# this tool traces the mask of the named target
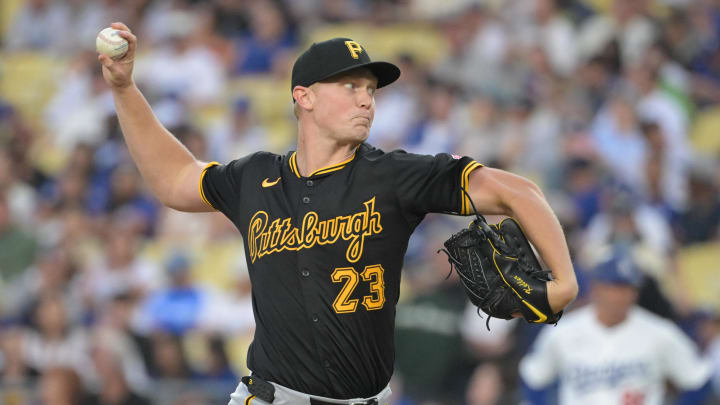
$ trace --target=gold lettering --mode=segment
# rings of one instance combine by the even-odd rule
[[[380,223],[380,213],[375,212],[375,197],[363,203],[365,204],[366,210],[366,217],[369,224],[365,229],[366,235],[378,234],[382,232],[382,227]]]
[[[257,258],[260,251],[260,241],[267,225],[268,215],[265,211],[258,211],[253,216],[250,221],[248,236],[248,240],[249,254],[253,263]]]
[[[524,292],[527,294],[530,294],[532,290],[528,283],[523,280],[518,276],[516,275],[512,277],[516,280],[516,281],[518,285],[522,287]]]
[[[272,236],[269,243],[270,247],[273,248],[277,246],[280,240],[280,219],[275,219],[271,224],[269,230],[269,234],[271,231],[272,235]]]
[[[296,228],[293,228],[290,222],[292,220],[289,218],[287,218],[282,221],[283,227],[283,235],[280,244],[281,246],[285,245],[290,246],[295,244],[297,239]]]
[[[315,227],[318,222],[318,217],[316,212],[310,211],[304,217],[302,223],[301,231],[300,235],[302,236],[302,246],[306,248],[311,247],[315,244],[316,240],[316,236]]]
[[[345,41],[345,43],[348,48],[353,59],[357,59],[359,58],[359,54],[363,52],[363,50],[361,46],[358,42],[354,41]]]
[[[339,233],[338,228],[339,230],[338,219],[337,217],[328,220],[329,224],[329,235],[327,241],[327,243],[333,243],[337,240]]]
[[[365,237],[381,233],[383,229],[381,225],[381,214],[375,210],[375,196],[363,204],[365,209],[352,215],[340,216],[320,221],[317,213],[313,211],[306,213],[301,222],[300,227],[294,227],[291,222],[291,218],[269,220],[268,215],[265,211],[259,211],[254,214],[249,223],[248,236],[248,250],[252,262],[266,255],[286,250],[298,250],[312,247],[316,244],[323,245],[337,243],[339,238],[349,242],[346,253],[347,260],[352,263],[356,262],[362,257]]]

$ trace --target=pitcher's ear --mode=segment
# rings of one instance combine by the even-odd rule
[[[312,109],[315,99],[315,95],[311,88],[297,85],[293,90],[292,94],[296,104],[297,104],[304,109]]]

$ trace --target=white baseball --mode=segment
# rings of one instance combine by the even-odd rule
[[[113,59],[119,59],[127,52],[129,45],[127,40],[121,37],[116,29],[108,27],[99,32],[96,38],[96,48],[97,52],[105,55]]]

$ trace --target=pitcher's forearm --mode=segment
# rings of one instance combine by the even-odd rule
[[[546,201],[539,189],[530,188],[511,203],[509,207],[513,216],[520,222],[528,238],[534,245],[545,262],[552,272],[554,281],[548,283],[548,298],[550,305],[556,312],[568,305],[577,295],[577,282],[563,230],[560,224],[549,205]]]
[[[165,129],[155,116],[145,98],[136,86],[133,84],[127,87],[112,89],[119,122],[130,153],[145,180],[156,197],[166,204],[172,198],[177,176],[186,171],[187,166],[198,164],[190,152],[170,132]]]
[[[578,287],[566,240],[561,226],[539,187],[527,179],[502,170],[484,167],[471,173],[469,192],[480,212],[487,214],[500,214],[514,217],[520,224],[528,238],[552,272],[554,280],[547,283],[548,301],[555,314],[573,301],[578,294]]]

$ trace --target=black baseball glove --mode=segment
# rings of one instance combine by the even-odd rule
[[[488,315],[488,330],[490,317],[511,319],[514,313],[520,313],[529,323],[545,323],[556,324],[562,315],[562,311],[556,314],[552,313],[547,296],[546,282],[551,280],[551,273],[542,269],[528,241],[518,223],[512,218],[505,219],[501,223],[489,225],[481,215],[476,214],[477,218],[466,228],[453,235],[444,243],[445,249],[439,250],[447,253],[451,267],[455,269],[471,302]]]

